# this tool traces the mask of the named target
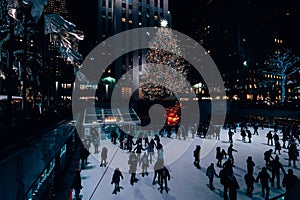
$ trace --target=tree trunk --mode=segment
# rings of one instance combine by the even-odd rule
[[[282,89],[281,94],[281,101],[282,103],[285,102],[285,92],[286,80],[286,76],[282,76],[281,89]]]

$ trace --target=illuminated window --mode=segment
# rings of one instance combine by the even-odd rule
[[[247,100],[253,100],[253,94],[247,94]]]

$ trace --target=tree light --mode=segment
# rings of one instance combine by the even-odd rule
[[[168,23],[169,22],[165,19],[162,19],[160,22],[161,27],[167,27]]]

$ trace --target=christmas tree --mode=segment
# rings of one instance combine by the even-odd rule
[[[171,29],[167,27],[167,23],[163,20],[161,23],[162,26],[159,28],[153,40],[149,45],[150,49],[146,55],[146,65],[144,69],[144,78],[142,87],[143,97],[146,99],[161,99],[169,97],[174,97],[175,93],[179,92],[184,93],[187,87],[187,76],[189,63],[183,58],[183,55],[177,43],[178,43],[177,37],[176,37]]]

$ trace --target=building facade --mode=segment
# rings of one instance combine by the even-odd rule
[[[46,52],[45,57],[47,65],[46,67],[47,73],[45,74],[47,81],[47,87],[50,100],[71,99],[73,86],[74,78],[73,66],[69,64],[63,59],[61,57],[59,51],[58,52],[59,47],[57,43],[53,41],[51,34],[46,36]],[[65,19],[69,21],[69,17],[70,11],[69,7],[71,2],[67,0],[48,0],[48,4],[46,5],[44,10],[44,14],[57,14],[61,16]]]
[[[168,9],[168,0],[99,0],[98,5],[97,35],[97,42],[100,43],[109,37],[124,31],[136,28],[147,27],[160,27],[160,21],[164,19],[171,21],[170,13]],[[138,50],[129,53],[116,60],[113,65],[107,68],[106,75],[109,76],[113,76],[118,80],[119,78],[128,79],[134,84],[134,88],[139,88],[139,78],[142,74],[143,68],[147,62],[145,57],[147,50]],[[133,92],[133,88],[129,86],[122,87],[120,92],[125,96],[131,95]],[[127,73],[127,72],[132,69],[132,73]],[[121,76],[126,73],[126,76]]]

